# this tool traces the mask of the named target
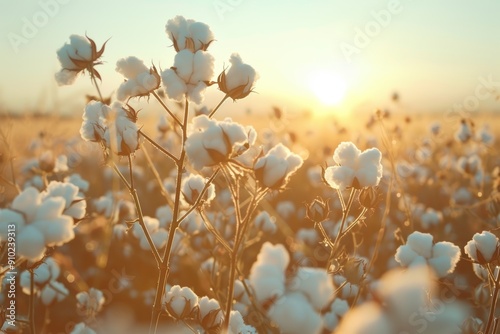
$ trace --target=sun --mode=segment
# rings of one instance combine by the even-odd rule
[[[346,95],[347,91],[347,84],[345,80],[341,77],[333,72],[327,71],[319,71],[311,74],[309,80],[309,86],[311,90],[316,96],[319,101],[323,104],[327,106],[335,106],[340,104],[344,99]]]

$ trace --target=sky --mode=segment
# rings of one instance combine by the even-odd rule
[[[59,69],[56,52],[72,34],[89,35],[99,46],[110,37],[100,70],[105,95],[112,94],[123,79],[115,70],[116,60],[129,56],[135,56],[162,69],[172,66],[175,53],[165,32],[166,21],[178,15],[207,23],[215,34],[216,41],[208,48],[216,60],[216,75],[229,64],[228,59],[233,52],[238,52],[245,62],[253,66],[260,75],[254,94],[234,105],[230,103],[223,107],[228,111],[235,107],[246,110],[267,110],[274,105],[290,110],[304,110],[336,112],[382,108],[389,104],[392,93],[398,91],[402,108],[411,112],[448,110],[453,107],[467,106],[471,109],[500,109],[490,90],[500,90],[500,45],[498,41],[500,30],[500,1],[440,0],[373,0],[369,1],[323,0],[295,1],[273,0],[188,0],[184,1],[156,0],[133,1],[129,0],[25,0],[0,2],[0,96],[1,110],[73,113],[84,105],[83,95],[94,92],[88,77],[80,77],[73,86],[57,87],[53,76]],[[222,93],[212,86],[205,103],[212,105],[222,97]]]

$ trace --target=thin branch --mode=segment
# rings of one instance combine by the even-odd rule
[[[153,91],[152,94],[158,101],[167,112],[174,120],[178,125],[182,127],[182,123],[180,121],[175,115],[174,113],[170,111],[170,110],[166,105],[162,99],[158,96],[156,92]]]
[[[162,147],[151,138],[147,135],[141,130],[137,131],[150,143],[157,149],[167,156],[175,162],[178,162],[179,160],[179,159]]]
[[[230,96],[226,94],[219,103],[212,111],[209,115],[209,116],[207,117],[212,118],[219,108],[229,97]]]

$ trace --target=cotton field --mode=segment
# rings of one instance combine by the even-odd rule
[[[237,52],[229,53],[220,68],[210,50],[226,43],[205,23],[178,15],[166,20],[164,41],[174,62],[169,64],[125,55],[117,60],[107,56],[114,42],[68,32],[68,36],[53,53],[60,65],[53,78],[62,89],[85,81],[92,90],[76,117],[0,115],[0,167],[1,333],[62,334],[174,333],[395,334],[497,334],[500,314],[496,306],[500,289],[500,157],[496,135],[500,129],[496,114],[480,113],[418,115],[406,113],[397,95],[389,102],[397,112],[382,107],[347,119],[329,114],[291,113],[277,106],[266,110],[241,110],[239,102],[253,98],[266,74]],[[102,93],[108,67],[124,77],[110,97]],[[214,90],[221,98],[214,104],[207,103],[205,96]],[[153,112],[140,112],[146,103]],[[238,42],[227,46],[238,50]]]

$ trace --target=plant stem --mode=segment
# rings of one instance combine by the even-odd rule
[[[168,278],[170,268],[169,267],[170,257],[172,249],[175,233],[180,223],[178,219],[179,212],[182,176],[186,153],[184,147],[185,142],[187,138],[187,128],[189,105],[187,97],[186,96],[185,101],[184,119],[181,125],[182,135],[182,140],[181,153],[179,158],[176,162],[177,167],[176,186],[176,191],[174,201],[173,215],[172,222],[170,226],[167,244],[164,251],[160,266],[155,299],[153,306],[152,315],[150,326],[150,333],[156,333],[160,314],[161,314],[161,300],[164,292],[165,284]]]
[[[147,135],[141,130],[137,131],[149,142],[157,149],[167,156],[175,162],[179,161],[178,160],[178,158],[176,157],[171,153],[166,150],[157,143],[151,138]]]
[[[174,120],[178,125],[182,127],[183,126],[179,119],[175,116],[175,114],[171,112],[162,99],[158,96],[156,92],[153,91],[152,94],[158,101],[166,111]]]
[[[224,321],[223,329],[222,333],[227,333],[229,328],[230,316],[233,304],[234,286],[235,278],[236,274],[237,258],[237,249],[235,248],[232,255],[230,265],[230,272],[228,285],[228,289]]]
[[[484,334],[489,334],[491,328],[493,324],[497,301],[499,292],[500,292],[500,270],[498,270],[495,277],[494,284],[494,289],[493,291],[491,303],[489,315],[485,331]]]
[[[132,156],[128,155],[128,159],[130,179],[130,184],[129,191],[132,195],[137,212],[140,225],[145,235],[149,245],[157,263],[157,266],[160,266],[162,261],[160,257],[159,253],[153,241],[145,223],[142,210],[137,191],[134,185],[133,168],[131,157]]]
[[[343,232],[347,218],[353,202],[356,189],[352,187],[347,203],[345,204],[341,191],[338,189],[338,193],[341,203],[344,203],[342,206],[342,214],[341,225],[339,230],[331,246],[330,255],[327,261],[326,266],[326,270],[328,271],[330,267],[330,264],[339,246],[341,238],[345,235]]]
[[[31,334],[36,334],[35,329],[35,308],[34,287],[34,269],[29,269],[30,277],[30,287],[29,308],[29,312],[28,316],[30,329]]]
[[[229,98],[229,95],[226,94],[219,103],[212,111],[209,115],[209,116],[207,117],[212,118],[221,105]]]
[[[95,76],[92,71],[89,71],[91,75],[91,79],[93,83],[96,88],[100,101],[100,102],[104,103],[104,101],[100,88],[98,84]]]

